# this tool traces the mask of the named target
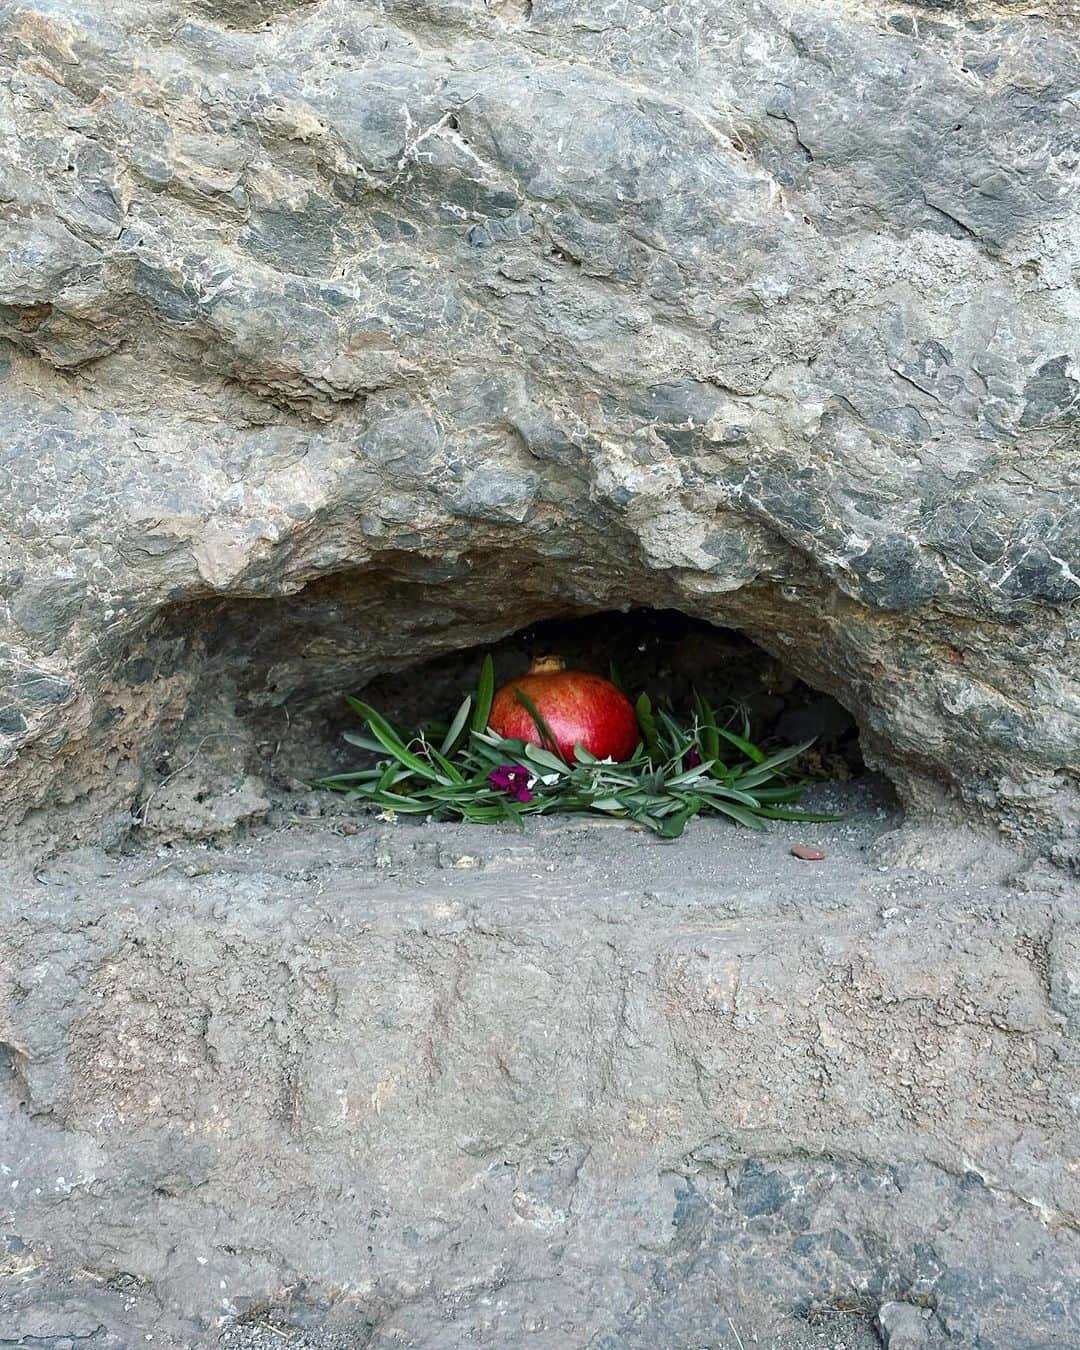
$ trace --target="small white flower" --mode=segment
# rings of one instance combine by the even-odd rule
[[[561,776],[559,772],[556,771],[540,777],[539,781],[546,786],[550,786],[558,782]]]
[[[390,807],[377,814],[376,819],[382,821],[395,824],[397,817],[395,810]]]

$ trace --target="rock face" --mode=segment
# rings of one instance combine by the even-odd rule
[[[957,804],[1067,863],[1074,847],[1078,700],[1068,614],[1080,591],[1074,500],[1078,409],[1077,42],[1066,21],[1013,6],[601,0],[113,0],[0,0],[0,124],[4,161],[0,313],[5,534],[0,559],[0,804],[9,823],[47,822],[66,839],[116,836],[161,778],[164,749],[232,739],[245,789],[258,797],[259,757],[244,716],[269,709],[295,728],[365,676],[498,636],[540,618],[634,605],[667,606],[742,630],[857,715],[866,747],[917,812]]]
[[[812,1344],[768,1336],[777,1318],[822,1307],[875,1317],[894,1350],[1055,1350],[1080,1344],[1080,1178],[1076,1170],[1080,945],[1074,904],[967,881],[946,891],[926,875],[866,869],[847,824],[821,829],[829,863],[808,869],[771,840],[706,822],[675,850],[610,828],[559,823],[508,839],[484,828],[380,826],[343,838],[328,827],[278,831],[216,850],[184,844],[165,856],[63,858],[0,900],[0,1337],[131,1350],[145,1337],[117,1333],[138,1305],[156,1346],[211,1346],[217,1322],[278,1306],[281,1321],[340,1333],[304,1346],[429,1350],[687,1350]],[[79,1271],[82,1288],[50,1301],[37,1283],[46,1271]]]
[[[671,609],[740,631],[857,717],[865,753],[893,778],[913,819],[975,819],[1058,865],[1076,863],[1080,698],[1076,682],[1077,512],[1080,40],[1068,16],[1001,0],[865,0],[0,0],[0,822],[39,870],[0,889],[0,1336],[130,1347],[100,1299],[153,1301],[155,1344],[198,1345],[216,1323],[275,1301],[355,1345],[620,1350],[740,1344],[738,1332],[822,1303],[874,1315],[890,1346],[1033,1350],[1080,1344],[1076,1117],[1080,939],[1043,863],[1015,891],[890,889],[836,832],[813,867],[743,840],[742,866],[707,829],[677,857],[590,844],[508,845],[499,837],[369,827],[342,839],[325,822],[294,849],[286,812],[257,842],[121,858],[96,849],[133,829],[211,836],[267,811],[276,757],[301,773],[346,689],[545,620],[631,608]],[[26,1292],[57,1270],[97,1283],[61,1309]],[[94,846],[52,862],[37,853],[73,840]]]

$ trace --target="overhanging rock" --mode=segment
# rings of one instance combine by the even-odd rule
[[[0,559],[0,803],[8,821],[89,839],[114,836],[155,783],[155,755],[207,698],[199,657],[224,604],[246,609],[230,659],[256,695],[296,707],[408,660],[477,643],[542,617],[629,605],[667,606],[743,630],[857,715],[866,746],[918,814],[952,806],[1068,863],[1076,827],[1077,697],[1069,611],[1080,592],[1075,544],[1077,261],[1077,42],[1065,23],[1005,7],[688,4],[656,8],[594,0],[203,4],[165,0],[100,7],[21,0],[0,5],[5,188],[0,304],[5,541]]]

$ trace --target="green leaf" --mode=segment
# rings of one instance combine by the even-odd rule
[[[726,815],[749,828],[760,831],[764,829],[763,824],[751,811],[742,806],[727,802],[714,801],[712,805],[714,810]]]
[[[611,660],[609,664],[609,678],[611,683],[622,692],[626,693],[619,669],[614,660]]]
[[[755,786],[777,776],[777,769],[801,755],[813,742],[810,741],[776,752],[767,758],[763,757],[753,768],[738,776],[737,781],[744,788]]]
[[[647,752],[654,765],[658,765],[663,756],[660,748],[658,732],[649,696],[643,692],[638,697],[635,709]]]
[[[421,776],[431,781],[441,781],[440,775],[434,770],[432,766],[408,749],[392,726],[373,708],[359,700],[350,697],[349,702],[360,715],[367,721],[375,737],[395,758]]]
[[[468,734],[468,719],[472,704],[472,697],[466,695],[447,731],[440,748],[443,755],[450,757],[456,753]]]
[[[694,736],[678,724],[668,711],[660,708],[658,715],[670,740],[670,753],[672,758],[681,761],[694,743]]]
[[[319,787],[359,780],[374,780],[379,778],[381,772],[380,768],[369,769],[331,775],[315,780],[314,786]]]
[[[726,728],[718,728],[718,734],[734,745],[748,758],[758,765],[766,759],[764,753],[751,742]]]
[[[693,782],[707,775],[712,765],[711,761],[704,762],[671,778],[666,779],[665,785],[670,788]]]
[[[565,774],[568,767],[564,761],[542,748],[531,743],[526,743],[524,749],[524,757],[539,766]]]
[[[506,739],[489,734],[472,731],[470,735],[470,753],[485,761],[495,765],[505,763],[511,758],[523,753],[524,742]]]
[[[708,784],[700,784],[698,790],[714,805],[717,799],[724,801],[736,801],[756,811],[759,804],[755,796],[726,784],[721,784],[711,780]]]
[[[503,818],[511,821],[521,828],[525,828],[522,818],[524,811],[520,805],[511,803],[505,796],[501,796],[496,799],[495,804]]]
[[[604,763],[578,745],[569,763],[559,752],[552,731],[530,699],[519,689],[515,695],[532,717],[541,745],[496,735],[487,726],[494,692],[494,667],[489,655],[483,661],[476,695],[464,699],[450,722],[432,721],[411,740],[367,704],[352,697],[348,701],[367,724],[364,734],[346,733],[347,742],[379,757],[376,766],[316,780],[316,786],[344,794],[349,800],[402,813],[488,824],[511,819],[520,829],[525,815],[555,812],[591,812],[631,818],[666,840],[681,836],[690,818],[704,811],[722,815],[748,828],[763,829],[766,819],[810,823],[834,821],[842,817],[796,808],[805,786],[790,774],[789,766],[811,743],[786,747],[767,754],[749,740],[749,721],[744,711],[740,720],[744,735],[718,725],[713,707],[695,691],[693,723],[681,722],[666,705],[656,709],[646,693],[635,704],[642,737],[630,760],[617,765]],[[555,772],[557,779],[527,803],[516,802],[490,788],[490,769],[509,762],[529,765],[539,774]],[[731,768],[706,751],[725,742],[736,747],[743,757]],[[702,763],[684,769],[686,752],[693,746],[702,754]]]
[[[772,803],[778,803],[796,801],[803,795],[806,789],[805,785],[796,783],[784,786],[763,788],[755,786],[753,790],[753,795],[759,802]]]
[[[700,739],[703,758],[713,761],[722,773],[727,773],[726,767],[720,759],[720,743],[719,732],[714,710],[707,700],[695,690],[693,695],[700,725]]]
[[[427,742],[427,748],[436,764],[451,781],[457,784],[465,784],[464,776],[457,767],[450,762],[444,755],[431,744]]]
[[[365,792],[364,796],[370,801],[387,808],[407,813],[419,813],[431,811],[431,804],[419,798],[390,793],[376,792]]]
[[[466,802],[460,805],[459,810],[463,819],[474,823],[490,823],[505,819],[504,813],[498,806],[486,805],[478,805]]]
[[[514,693],[517,700],[528,712],[533,721],[541,740],[541,746],[558,757],[561,765],[565,767],[566,761],[562,758],[558,743],[544,719],[529,696],[520,688],[514,686]]]
[[[700,804],[688,803],[676,812],[664,818],[660,823],[657,832],[662,838],[669,839],[681,837],[690,818],[696,815],[700,809]]]
[[[472,732],[483,733],[487,730],[494,694],[494,670],[492,657],[489,652],[483,659],[470,725]]]
[[[380,742],[356,732],[344,731],[341,738],[348,743],[364,749],[378,753],[385,748]]]
[[[379,792],[386,792],[397,783],[409,777],[408,770],[403,769],[397,761],[391,760],[386,765],[379,777],[375,790]]]

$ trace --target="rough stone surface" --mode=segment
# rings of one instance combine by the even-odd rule
[[[816,0],[0,0],[0,828],[18,849],[0,888],[0,1342],[128,1350],[134,1345],[462,1350],[723,1350],[811,1344],[816,1318],[851,1318],[832,1348],[1047,1350],[1078,1344],[1080,932],[1061,867],[1076,864],[1079,694],[1076,679],[1080,39],[1066,5]],[[911,829],[883,844],[895,814],[761,840],[703,823],[675,850],[621,830],[498,832],[369,826],[275,778],[302,775],[345,689],[548,619],[625,608],[674,609],[742,632],[858,718],[865,755],[898,785]],[[1002,885],[984,838],[944,833],[953,818],[994,825],[1039,860]],[[827,860],[810,868],[789,854],[794,842],[821,845]]]
[[[143,1344],[143,1328],[164,1346],[267,1346],[280,1337],[299,1347],[449,1350],[679,1350],[811,1347],[814,1319],[831,1315],[856,1329],[824,1344],[867,1350],[875,1321],[894,1350],[1055,1350],[1080,1343],[1077,1048],[1058,992],[1077,966],[1067,897],[1011,890],[971,867],[963,878],[871,866],[863,852],[894,820],[852,790],[845,824],[802,828],[830,857],[810,870],[790,856],[787,830],[760,837],[704,822],[675,847],[606,823],[546,824],[523,835],[458,826],[356,825],[350,814],[295,823],[225,847],[192,844],[109,858],[88,849],[42,867],[4,890],[0,958],[0,1095],[0,1336],[65,1337],[101,1350]],[[808,1335],[784,1337],[798,1315]]]
[[[1076,548],[1079,49],[1068,5],[673,0],[0,0],[0,381],[0,764],[0,810],[27,841],[117,838],[169,770],[163,752],[230,746],[241,803],[206,802],[211,818],[259,814],[261,753],[244,718],[261,709],[304,736],[325,701],[374,673],[501,635],[541,617],[632,605],[671,606],[742,630],[857,714],[866,751],[895,779],[914,815],[959,805],[1065,865],[1075,858],[1078,697],[1068,624],[1080,587]]]
[[[926,1350],[930,1343],[930,1313],[910,1303],[891,1302],[882,1305],[878,1313],[878,1322],[886,1350]]]

